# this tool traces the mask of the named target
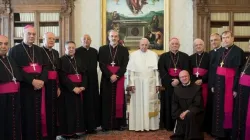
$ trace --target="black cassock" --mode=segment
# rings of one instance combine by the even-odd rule
[[[88,84],[86,91],[85,90],[83,98],[84,100],[84,105],[85,123],[87,131],[91,132],[92,131],[98,127],[100,126],[100,111],[101,113],[100,106],[100,100],[99,89],[98,80],[97,69],[98,57],[98,53],[96,49],[91,47],[88,49],[85,48],[81,46],[82,47],[77,48],[76,51],[76,57],[79,57],[81,60],[82,64],[86,69],[87,70],[86,72]]]
[[[227,137],[231,136],[230,129],[232,129],[233,119],[233,106],[234,104],[233,91],[237,91],[238,85],[238,81],[240,74],[240,69],[244,63],[245,59],[244,57],[244,53],[242,49],[235,45],[234,45],[226,49],[225,47],[218,50],[215,60],[215,64],[217,67],[215,75],[211,76],[214,77],[214,81],[212,83],[212,87],[214,87],[215,93],[214,92],[213,103],[213,108],[212,135],[219,137]],[[222,66],[222,60],[224,64]]]
[[[60,83],[61,94],[58,98],[58,119],[59,125],[58,129],[59,133],[60,134],[64,136],[71,136],[75,134],[76,133],[81,133],[85,132],[84,118],[83,105],[83,100],[84,90],[83,92],[79,94],[75,94],[72,90],[76,87],[83,87],[87,88],[87,84],[86,71],[81,65],[80,59],[76,59],[67,55],[64,55],[59,59],[58,64],[59,81]],[[77,78],[76,74],[79,74]],[[77,69],[77,73],[76,72]]]
[[[165,89],[165,91],[161,91],[160,97],[161,99],[161,110],[160,115],[161,113],[160,120],[160,127],[171,131],[174,127],[174,121],[171,116],[171,101],[174,88],[173,87],[171,84],[173,78],[180,79],[178,78],[179,76],[178,75],[181,70],[188,70],[189,72],[189,56],[185,53],[179,51],[175,56],[175,54],[171,52],[167,52],[162,54],[159,59],[158,66],[159,71],[162,85]],[[169,70],[175,68],[175,63],[176,65],[177,70],[178,69],[175,74],[171,76]]]
[[[217,67],[215,63],[216,63],[216,54],[221,47],[220,48],[211,50],[209,53],[209,63],[208,84],[208,95],[207,102],[206,113],[204,121],[208,123],[206,124],[205,122],[205,131],[209,134],[211,134],[212,128],[212,122],[211,124],[212,120],[213,106],[213,95],[214,95],[211,91],[212,83],[214,80],[213,74],[214,76],[216,73],[216,71]]]
[[[242,73],[239,82],[238,92],[235,101],[235,105],[233,127],[232,139],[235,140],[249,140],[250,138],[250,96],[250,82],[249,84],[250,78],[250,69],[249,64],[250,66],[250,60],[247,60],[247,61],[244,67],[242,67],[241,72],[245,71],[243,75]],[[250,59],[249,56],[248,59]]]
[[[22,42],[15,46],[10,49],[9,54],[15,61],[17,65],[22,69],[21,73],[23,77],[23,81],[21,83],[20,93],[22,118],[22,139],[28,140],[41,139],[45,136],[47,136],[46,124],[45,107],[45,97],[44,88],[37,90],[35,90],[32,84],[33,79],[38,79],[47,82],[47,69],[46,62],[43,56],[43,53],[41,48],[35,45],[29,46]],[[33,68],[32,63],[33,64],[37,65]]]
[[[190,61],[192,76],[191,75],[192,82],[195,82],[197,80],[202,80],[202,94],[205,111],[206,115],[205,116],[204,124],[204,128],[206,131],[210,129],[211,129],[212,112],[209,109],[211,108],[211,104],[208,105],[208,100],[210,95],[209,94],[208,82],[209,68],[209,54],[206,52],[202,52],[204,53],[198,54],[196,53],[190,56]],[[208,107],[208,112],[207,110]]]
[[[44,47],[42,48],[43,50],[44,58],[48,66],[48,80],[45,84],[45,91],[46,109],[46,118],[47,124],[46,122],[47,127],[47,131],[48,135],[47,138],[50,139],[55,139],[57,135],[57,96],[58,82],[57,65],[59,57],[59,52],[54,49],[52,49],[50,50]]]
[[[201,87],[197,85],[191,83],[190,85],[186,86],[180,85],[174,89],[174,92],[172,100],[172,116],[176,121],[174,133],[170,138],[173,140],[191,140],[195,139],[199,140],[203,139],[202,125],[204,116],[203,102],[201,92]],[[180,114],[188,109],[191,112],[188,112],[183,120],[180,119]]]
[[[120,101],[123,97],[122,112],[122,116],[118,117],[116,117],[117,113],[117,100],[116,96],[117,84],[121,79],[126,71],[126,69],[128,62],[129,58],[129,54],[127,48],[124,47],[119,45],[114,48],[108,45],[106,45],[99,48],[99,63],[102,74],[100,89],[101,103],[101,125],[103,129],[118,129],[126,124],[125,106],[126,106],[124,94],[126,94],[125,93],[124,89],[122,95],[119,99]],[[114,66],[120,66],[119,70],[115,73],[118,77],[119,76],[117,81],[113,83],[111,83],[110,78],[112,76],[112,72],[106,67],[108,66],[112,67],[111,64],[113,60],[115,64]]]
[[[19,88],[16,88],[20,86],[19,83],[22,79],[22,77],[19,71],[20,71],[19,67],[17,67],[16,63],[9,56],[8,59],[5,55],[4,59],[1,55],[0,57],[1,60],[0,65],[0,71],[1,75],[0,80],[0,128],[0,139],[3,140],[13,140],[13,139],[17,140],[21,140],[21,126],[20,105],[20,95]],[[12,71],[13,69],[14,76],[16,79],[16,85],[14,81],[13,80]],[[9,68],[10,72],[8,70]],[[15,90],[12,89],[17,89]]]

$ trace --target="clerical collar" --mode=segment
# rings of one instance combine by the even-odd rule
[[[191,81],[190,81],[186,84],[182,84],[184,87],[185,85],[185,87],[190,85],[191,83]]]
[[[1,59],[5,59],[7,56],[5,55],[7,54],[3,55],[0,57]]]
[[[199,56],[203,54],[204,52],[203,50],[201,53],[197,53]]]
[[[74,57],[75,56],[66,55],[68,58],[73,59]]]
[[[44,46],[44,48],[48,51],[52,51],[52,48],[48,48]]]
[[[85,46],[81,46],[87,50],[89,50],[90,47],[85,47],[87,46],[83,47]]]
[[[175,55],[180,51],[176,51],[176,53],[175,53],[171,51],[170,52],[174,55]]]
[[[29,45],[23,42],[22,44],[26,47],[29,48],[33,46],[33,44],[31,45]]]
[[[219,47],[214,49],[214,51],[216,51],[221,48],[221,46]]]
[[[232,45],[228,47],[226,47],[224,48],[230,50],[231,49],[233,45]]]

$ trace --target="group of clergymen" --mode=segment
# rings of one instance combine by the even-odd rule
[[[180,43],[178,38],[171,38],[169,42],[169,52],[163,53],[159,58],[155,52],[148,50],[149,42],[146,38],[142,38],[139,43],[139,49],[129,55],[127,48],[118,44],[119,36],[118,31],[112,30],[108,34],[109,44],[100,47],[99,52],[90,46],[91,40],[90,35],[83,35],[82,40],[82,46],[76,49],[76,44],[72,41],[65,42],[65,55],[59,58],[59,54],[53,47],[57,37],[51,32],[45,33],[43,37],[43,46],[40,47],[34,44],[36,33],[34,26],[26,25],[24,29],[23,41],[9,50],[8,45],[8,37],[0,35],[0,112],[0,139],[7,140],[23,140],[55,139],[59,134],[64,138],[78,138],[83,134],[91,134],[96,133],[96,128],[101,126],[102,131],[117,130],[124,130],[126,123],[126,107],[124,83],[125,79],[124,73],[127,72],[128,90],[131,95],[129,106],[129,130],[140,131],[156,130],[162,128],[174,132],[170,139],[179,140],[198,140],[204,138],[203,133],[204,131],[219,139],[246,140],[250,139],[250,106],[249,98],[250,86],[250,77],[249,60],[238,46],[234,45],[234,37],[232,32],[226,31],[220,35],[216,33],[210,35],[212,51],[206,53],[204,42],[200,39],[194,39],[195,53],[191,56],[179,51]],[[98,78],[97,71],[98,62],[102,74],[99,94]],[[158,94],[160,92],[160,101]]]

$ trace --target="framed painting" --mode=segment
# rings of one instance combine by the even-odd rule
[[[102,11],[101,9],[102,15],[102,44],[104,45],[109,43],[108,36],[108,31],[113,29],[119,31],[119,43],[123,45],[128,48],[130,52],[139,49],[139,42],[141,38],[148,38],[150,44],[149,49],[153,50],[158,54],[168,51],[168,47],[166,47],[169,39],[169,6],[169,0],[102,0]]]

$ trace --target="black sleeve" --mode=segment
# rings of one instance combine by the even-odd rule
[[[40,51],[39,55],[41,55],[42,65],[42,71],[40,76],[39,79],[45,82],[47,82],[48,78],[48,71],[49,67],[48,60],[47,62],[45,58],[47,57],[43,51],[42,48],[39,48],[39,53]]]
[[[236,71],[234,79],[233,91],[237,92],[238,90],[239,79],[241,74],[241,70],[244,65],[246,60],[245,59],[245,55],[243,50],[240,50],[240,54],[236,57],[238,57],[236,61],[238,62],[234,62],[238,64],[238,68],[237,66]]]
[[[116,75],[120,77],[124,75],[126,71],[127,66],[129,59],[129,53],[127,49],[128,48],[123,48],[124,52],[120,67],[121,68],[117,71]]]
[[[17,55],[16,48],[14,47],[12,47],[9,51],[8,55],[13,59],[19,68],[20,70],[20,72],[22,76],[23,81],[27,83],[32,85],[32,82],[34,78],[33,76],[25,72],[22,68],[18,62],[18,59],[21,59],[17,57]]]
[[[174,119],[178,119],[179,118],[181,113],[182,113],[182,111],[179,106],[179,101],[177,96],[174,92],[172,98],[172,118]]]
[[[200,87],[193,100],[192,103],[188,108],[189,111],[195,114],[196,114],[202,111],[203,109],[203,105],[202,92],[201,87]]]
[[[165,54],[162,54],[159,59],[158,64],[158,70],[160,75],[161,83],[163,87],[167,88],[168,85],[171,84],[172,80],[169,75],[166,67],[165,66],[166,61],[163,59],[167,59],[165,58]]]
[[[61,88],[62,86],[67,88],[69,91],[74,91],[72,90],[76,87],[75,86],[67,76],[67,74],[63,69],[64,65],[63,64],[63,58],[61,58],[60,60],[59,58],[58,65],[58,69],[59,81]]]
[[[102,71],[102,75],[109,79],[110,78],[112,74],[107,68],[106,64],[104,62],[105,59],[107,59],[107,56],[106,56],[104,51],[102,47],[100,47],[99,52],[99,57],[98,58],[100,70]]]

